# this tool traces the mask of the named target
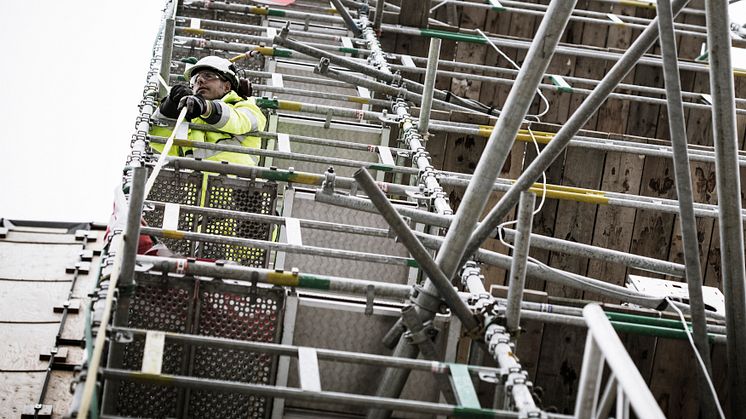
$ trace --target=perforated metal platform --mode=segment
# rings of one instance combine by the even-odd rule
[[[282,289],[201,281],[190,278],[169,277],[166,281],[160,276],[138,274],[127,325],[134,328],[187,333],[248,341],[279,342],[285,293]],[[116,414],[134,417],[245,418],[266,418],[269,412],[270,400],[259,396],[222,393],[125,382],[121,383],[114,399],[105,401],[114,405]],[[269,384],[274,381],[276,357],[239,350],[180,345],[166,342],[163,359],[163,373],[252,383]],[[123,369],[140,370],[142,362],[144,339],[136,337],[122,348]]]
[[[150,200],[262,214],[273,214],[277,195],[277,184],[270,182],[263,182],[213,175],[205,176],[201,173],[163,170],[160,174],[149,196]],[[215,215],[199,215],[188,210],[182,210],[179,215],[178,230],[191,231],[226,236],[266,240],[270,239],[272,232],[271,224],[242,220]],[[265,250],[251,247],[213,243],[202,243],[185,240],[162,239],[168,248],[180,255],[232,261],[246,266],[267,267],[269,252]],[[163,225],[164,207],[157,207],[152,211],[146,212],[144,216],[149,225],[159,227]],[[202,188],[203,181],[206,186]]]

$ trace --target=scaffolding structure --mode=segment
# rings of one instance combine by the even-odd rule
[[[285,7],[236,2],[168,0],[156,43],[123,184],[127,199],[126,222],[110,236],[86,326],[86,357],[75,387],[71,417],[220,417],[285,418],[337,417],[598,418],[718,417],[720,403],[731,418],[746,416],[746,326],[742,192],[739,179],[746,157],[738,142],[746,128],[743,72],[732,68],[729,53],[746,42],[730,34],[726,1],[708,1],[704,9],[682,0],[650,2],[577,1],[352,1],[298,0]],[[186,64],[209,54],[230,58],[252,82],[256,103],[267,114],[267,128],[250,134],[262,138],[262,148],[189,141],[186,132],[214,128],[153,116],[168,86],[182,82]],[[666,192],[657,196],[582,177],[599,167],[621,158],[620,170],[644,170],[643,159],[673,166]],[[684,348],[693,360],[683,382],[696,383],[685,408],[673,408],[662,399],[653,366],[682,368],[681,361],[646,360],[644,339],[653,339],[653,352]],[[187,157],[167,157],[151,188],[145,186],[158,157],[149,147],[169,140],[149,133],[154,125],[172,127],[177,146],[258,156],[256,167]],[[665,134],[647,136],[588,127],[601,109],[611,121],[623,105],[666,113]],[[631,211],[633,217],[664,213],[680,252],[671,257],[644,251],[657,229],[635,234],[619,215]],[[710,233],[705,251],[718,242],[718,278],[725,310],[715,310],[702,291],[712,251],[702,256],[702,228]],[[622,285],[624,276],[631,272],[681,281],[686,299]],[[579,25],[608,32],[621,28],[629,32],[625,48],[596,47],[569,36]],[[557,230],[610,228],[607,243],[546,230],[549,207]],[[177,257],[137,255],[140,234],[158,237]],[[703,200],[691,173],[714,165],[715,199]],[[687,140],[687,117],[710,121],[713,142]],[[585,74],[561,74],[563,62],[608,63]],[[652,87],[628,76],[638,65],[666,82]],[[683,88],[680,73],[710,81],[709,90]],[[682,56],[704,41],[713,46],[705,58]],[[481,144],[456,156],[447,155],[457,141]],[[638,243],[637,249],[611,246],[616,234]],[[484,16],[508,24],[491,34]],[[604,265],[608,275],[591,275],[590,264]],[[550,334],[572,329],[564,343]],[[536,22],[526,33],[521,18]],[[560,207],[576,218],[562,221]],[[464,58],[481,50],[482,61]],[[467,21],[481,15],[481,26]],[[604,221],[600,207],[611,209]]]

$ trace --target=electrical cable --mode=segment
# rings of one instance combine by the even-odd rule
[[[714,387],[714,385],[708,372],[704,362],[699,352],[696,347],[688,325],[682,312],[668,296],[665,299],[669,306],[676,311],[683,326],[683,328],[687,336],[688,340],[700,367],[707,382],[714,399],[714,401],[721,419],[725,419],[725,416],[719,401],[718,395]]]
[[[520,71],[520,67],[506,54],[495,45],[489,38],[486,34],[479,29],[476,29],[476,32],[485,39],[485,40],[494,50],[511,64],[515,69]],[[526,115],[528,116],[536,118],[537,120],[548,113],[549,109],[549,101],[538,88],[536,91],[541,98],[546,107],[544,111],[539,113],[538,115]]]

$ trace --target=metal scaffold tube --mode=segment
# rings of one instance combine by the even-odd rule
[[[435,81],[440,53],[441,40],[436,38],[431,38],[430,43],[428,57],[428,64],[425,76],[425,84],[423,96],[421,104],[418,127],[420,134],[427,135],[428,131],[433,96],[433,92],[435,87]]]
[[[609,298],[616,299],[650,308],[657,308],[664,302],[664,298],[646,294],[596,279],[541,265],[528,261],[526,271],[527,277],[577,289],[583,291],[590,291]],[[512,257],[480,248],[473,258],[477,261],[489,264],[507,270],[511,268]],[[418,233],[418,237],[425,246],[434,250],[438,250],[442,248],[443,237],[434,236]]]
[[[447,70],[438,70],[438,76],[464,78],[467,74],[470,79],[512,85],[514,78],[499,78],[497,75],[503,75],[516,76],[519,71],[512,68],[443,60],[439,62],[439,67]],[[615,89],[650,95],[665,95],[665,88],[620,83]],[[584,85],[593,88],[599,84],[600,80],[566,75],[561,77],[572,85]],[[617,93],[609,97],[639,101],[650,100],[650,103],[664,103],[666,99],[658,99],[654,97]],[[569,93],[578,93],[584,95],[590,94],[592,90],[574,87],[562,89],[554,84],[541,84],[540,88]],[[421,67],[391,64],[391,69],[410,74],[424,74],[427,70]],[[703,99],[702,93],[682,91],[682,96],[691,101],[699,101]],[[685,102],[685,106],[700,109],[710,109],[711,105],[701,104],[690,102]],[[426,58],[420,57],[410,57],[414,64],[425,64]],[[736,103],[742,106],[746,105],[746,99],[736,97]],[[400,60],[404,56],[394,54]],[[745,109],[736,109],[739,113]]]
[[[607,26],[612,26],[623,25],[630,28],[643,29],[650,23],[650,19],[643,18],[624,14],[612,14],[597,11],[585,10],[575,10],[569,21],[592,23]],[[519,14],[524,14],[534,16],[542,16],[546,13],[547,5],[505,0],[500,0],[500,6],[497,7],[488,2],[480,2],[453,0],[449,0],[448,3],[457,6],[487,10],[497,10],[502,13],[505,12]],[[675,23],[676,34],[699,39],[706,39],[705,27],[684,23]],[[739,47],[744,45],[744,41],[733,38],[733,46]],[[610,19],[610,14],[615,18]]]
[[[98,375],[103,359],[103,354],[106,344],[106,328],[112,319],[112,312],[114,308],[114,291],[119,287],[120,283],[130,287],[134,280],[135,257],[140,230],[140,224],[146,177],[146,170],[140,167],[132,170],[133,181],[130,188],[130,199],[126,217],[125,231],[116,233],[111,240],[109,248],[110,254],[114,254],[114,262],[109,272],[108,289],[100,317],[100,327],[93,342],[90,341],[86,343],[93,346],[91,358],[87,359],[87,369],[80,404],[80,409],[77,413],[77,419],[87,419],[92,408],[92,404],[97,397]],[[93,407],[98,412],[98,405]]]
[[[718,198],[720,243],[723,289],[725,301],[727,336],[728,378],[732,417],[746,418],[746,397],[738,397],[746,393],[746,277],[744,271],[744,249],[743,226],[741,215],[741,189],[740,174],[736,158],[738,149],[734,99],[734,84],[732,71],[728,7],[727,1],[715,0],[706,0],[705,4],[708,35],[708,47],[710,63],[710,87],[713,99],[712,123],[716,157],[716,174]]]
[[[247,212],[201,207],[184,204],[180,204],[179,209],[186,212],[209,216],[214,216],[259,222],[276,225],[287,225],[287,217]],[[372,237],[390,237],[388,230],[378,228],[321,221],[306,219],[298,219],[300,227],[319,230],[357,234]],[[166,207],[169,203],[149,200],[144,203],[160,208]]]
[[[470,30],[461,28],[459,32],[454,32],[443,30],[409,27],[397,25],[383,24],[381,28],[383,32],[416,36],[435,37],[463,42],[483,44],[489,41],[501,47],[528,49],[530,45],[529,40],[504,38],[492,35],[486,38],[474,30]],[[210,5],[212,9],[230,10],[259,15],[271,15],[301,19],[307,19],[311,18],[319,22],[334,23],[345,23],[341,17],[331,16],[314,13],[293,12],[262,7],[228,4],[217,2]],[[556,49],[557,54],[579,57],[592,58],[613,61],[621,60],[622,54],[601,49],[591,49],[560,45]],[[682,70],[701,72],[709,72],[708,66],[694,62],[687,62],[680,65]],[[662,61],[659,56],[640,57],[640,64],[662,67]],[[421,92],[422,85],[417,84],[413,87],[418,88],[417,93]],[[203,2],[192,2],[201,6]],[[442,91],[435,94],[444,94]],[[732,42],[729,37],[728,42]]]
[[[687,138],[681,94],[681,87],[677,62],[677,51],[670,0],[657,0],[658,20],[663,61],[665,87],[667,91],[669,127],[672,141],[674,170],[679,207],[679,222],[681,230],[688,288],[688,296],[691,312],[696,349],[704,363],[705,370],[696,367],[703,418],[715,418],[715,406],[718,402],[711,393],[708,384],[708,376],[712,376],[709,343],[707,337],[705,311],[703,296],[701,271],[696,221],[694,212],[692,186],[687,149]]]
[[[492,186],[512,145],[513,140],[528,109],[533,96],[524,93],[535,91],[548,64],[574,6],[575,2],[567,2],[553,1],[550,7],[549,18],[543,19],[522,68],[517,81],[511,92],[504,110],[494,130],[487,148],[480,160],[472,180],[447,234],[436,260],[446,277],[452,278],[458,268],[469,233],[473,230],[487,200]],[[379,391],[391,387],[399,388],[402,384],[385,379],[390,377],[386,375],[379,385]],[[368,419],[388,417],[388,412],[369,412]],[[437,290],[432,283],[426,283],[425,291],[436,295]],[[402,346],[400,342],[395,351],[395,356],[402,356],[399,352]],[[503,136],[500,142],[496,141],[498,132]]]
[[[291,271],[281,271],[228,264],[220,264],[184,259],[139,255],[136,260],[141,263],[146,271],[167,272],[188,275],[205,276],[263,283],[281,286],[326,291],[365,297],[371,292],[377,298],[403,300],[409,297],[412,287],[404,285],[350,278],[343,278],[326,275],[306,273],[295,270]]]
[[[506,313],[506,325],[508,332],[514,335],[518,333],[520,329],[521,304],[526,276],[526,266],[530,244],[535,196],[532,192],[522,192],[518,208],[517,227],[515,238],[510,273],[508,296],[508,301]]]
[[[355,178],[400,240],[417,262],[419,266],[426,274],[440,296],[451,310],[453,314],[457,316],[467,331],[471,331],[479,327],[475,317],[466,304],[461,301],[449,278],[443,273],[425,248],[420,242],[385,196],[367,170],[361,169],[354,174]],[[436,312],[423,313],[419,310],[420,306],[416,306],[418,315],[422,318],[432,318]]]
[[[514,79],[476,74],[466,74],[455,71],[440,70],[437,75],[446,78],[453,78],[462,79],[466,77],[470,80],[481,81],[510,86],[514,84]],[[607,98],[642,103],[662,105],[668,105],[666,98],[661,98],[624,93],[611,93]],[[538,86],[542,91],[555,92],[562,94],[574,94],[586,96],[591,94],[593,90],[574,86],[561,88],[554,84],[543,83]],[[703,100],[703,93],[682,92],[691,101],[683,103],[684,108],[711,111],[712,105],[694,102]],[[620,85],[617,89],[635,91],[642,93],[657,95],[665,95],[665,90],[640,86],[623,87]],[[391,68],[402,73],[415,74],[423,74],[426,69],[409,67],[402,65],[392,65]],[[574,78],[579,83],[595,86],[598,81],[567,76],[561,76],[568,82],[572,82]],[[746,109],[736,108],[737,114],[746,114]],[[743,100],[739,99],[738,102],[743,106]]]
[[[231,145],[216,144],[189,140],[174,140],[173,144],[177,146],[181,146],[218,151],[222,151],[268,157],[288,159],[309,162],[322,163],[339,166],[350,167],[365,167],[371,170],[379,170],[385,172],[390,172],[417,175],[419,171],[413,168],[373,162],[307,154],[293,152],[272,150]],[[149,140],[154,143],[165,144],[166,140],[164,137],[152,136],[148,136]]]
[[[746,151],[739,152],[735,118],[746,114],[746,99],[734,98],[733,77],[746,75],[730,66],[730,48],[746,41],[728,36],[726,0],[707,0],[707,27],[674,21],[690,0],[588,0],[579,7],[576,0],[404,0],[399,8],[384,0],[299,0],[285,2],[167,0],[124,176],[127,210],[115,212],[96,290],[90,294],[92,321],[85,320],[87,350],[75,393],[77,419],[97,418],[205,416],[200,411],[228,412],[237,402],[251,401],[245,413],[252,417],[364,416],[369,419],[409,416],[480,418],[601,419],[605,416],[662,419],[659,390],[644,383],[618,336],[646,336],[660,351],[697,345],[694,354],[705,359],[693,405],[704,419],[712,418],[724,361],[710,357],[727,349],[731,414],[746,417],[746,349],[746,291],[740,173],[746,166]],[[726,312],[710,302],[699,259],[697,223],[708,233],[718,216],[721,246],[707,238],[711,256],[720,249],[720,265],[709,260],[707,275],[722,273]],[[625,287],[621,278],[629,269],[655,272],[660,279],[688,280],[689,299],[665,296],[656,288]],[[173,83],[194,99],[208,82],[228,90],[201,113],[165,94]],[[654,253],[639,225],[657,221],[638,218],[640,211],[664,217],[667,248]],[[676,193],[649,194],[645,180],[670,166],[674,162]],[[687,144],[685,114],[687,110],[704,136],[711,112],[715,146]],[[536,182],[569,145],[576,148],[561,181]],[[670,139],[632,119],[654,120],[665,105]],[[544,198],[554,199],[541,222],[560,238],[532,234],[534,217],[544,206]],[[663,72],[665,83],[620,84],[638,65],[652,80]],[[558,362],[566,362],[576,374],[564,392],[558,384]],[[655,382],[679,359],[654,357]],[[701,189],[693,195],[690,162],[702,162]],[[690,61],[694,41],[707,37],[710,53]],[[655,19],[627,15],[636,6],[658,10]],[[588,150],[594,172],[577,168],[578,153]],[[682,92],[679,70],[696,77],[690,92]],[[589,173],[599,180],[587,188],[568,186]],[[537,145],[534,161],[522,161],[524,143]],[[587,218],[561,211],[568,205],[579,211],[602,211]],[[528,256],[538,248],[551,253],[550,263]],[[717,166],[716,205],[712,193],[710,166]],[[208,60],[235,65],[209,73]],[[179,122],[161,115],[178,103]],[[588,32],[566,36],[571,20]],[[137,253],[148,237],[156,244],[146,255]],[[687,40],[678,62],[675,35]],[[156,156],[160,157],[146,187],[144,179]],[[557,349],[571,354],[567,360],[550,358]],[[580,348],[587,337],[582,370],[578,370]],[[619,5],[601,12],[593,1]],[[494,19],[507,11],[509,29]],[[495,68],[460,61],[499,62]],[[606,104],[597,124],[586,124]],[[123,211],[128,219],[124,233],[118,218]],[[504,220],[518,203],[515,222]],[[526,116],[537,104],[543,114]],[[710,361],[717,366],[713,385]],[[652,49],[660,32],[660,50]]]
[[[617,140],[577,134],[566,145],[590,149],[620,152],[648,156],[673,158],[672,146],[640,142],[644,140],[659,141],[654,139],[619,135]],[[394,120],[386,119],[383,113],[320,105],[292,101],[259,99],[258,103],[260,107],[297,112],[304,112],[322,115],[332,115],[344,117],[362,118],[368,121],[382,122],[387,125],[395,124]],[[459,123],[441,120],[429,123],[429,131],[436,133],[444,133],[463,134],[487,138],[491,135],[494,127],[482,125]],[[325,145],[370,151],[375,151],[377,146],[296,135],[288,135],[289,140],[305,143]],[[688,146],[689,161],[715,163],[714,148],[702,146]],[[552,132],[534,132],[533,137],[539,144],[549,144],[557,134]],[[516,140],[525,142],[532,141],[532,135],[526,130],[520,130]],[[258,131],[251,134],[267,138],[277,139],[276,133]],[[203,124],[190,124],[190,129],[210,131],[215,129]],[[460,173],[440,171],[456,178],[470,179],[471,175]],[[738,157],[739,167],[746,167],[746,154],[739,152]],[[696,214],[700,216],[716,216],[717,210],[715,206],[707,206],[714,211],[710,214]],[[623,197],[628,194],[610,193],[616,196]],[[404,149],[391,148],[392,151],[403,152]],[[157,119],[172,124],[168,118]],[[695,210],[699,204],[695,204]]]
[[[531,234],[531,244],[536,248],[615,263],[652,272],[666,274],[679,277],[683,277],[685,273],[684,265],[666,261],[584,244],[536,234]],[[363,198],[338,195],[331,195],[317,192],[316,201],[372,213],[378,212],[373,204]],[[451,221],[451,216],[435,214],[407,207],[396,206],[397,211],[403,216],[408,217],[415,221],[431,226],[448,227]],[[516,230],[504,229],[504,238],[512,242]]]
[[[180,240],[189,240],[248,247],[291,253],[303,254],[342,259],[411,267],[417,267],[417,263],[412,259],[403,257],[328,248],[315,246],[299,245],[254,239],[218,235],[176,230],[168,230],[151,227],[141,227],[142,233],[164,238]]]
[[[491,73],[502,73],[515,75],[518,71],[508,68],[493,67],[476,64],[447,61],[443,61],[438,63],[445,68],[480,71],[485,74],[469,74],[470,79],[512,85],[513,80],[487,76]],[[263,30],[262,26],[240,24],[203,19],[199,21],[209,26],[240,31],[248,29]],[[666,100],[662,98],[644,97],[629,94],[613,93],[608,97],[657,104],[667,104]],[[235,33],[211,31],[203,29],[179,27],[180,32],[197,35],[211,35],[227,37],[242,36],[240,32]],[[624,90],[637,91],[650,94],[665,94],[665,90],[661,88],[623,84],[619,84],[619,88]],[[322,35],[306,32],[298,32],[290,31],[289,35],[297,35],[306,38],[314,38],[325,39],[340,42],[342,37],[330,35]],[[397,70],[403,73],[424,73],[425,69],[400,65],[390,65],[392,70]],[[579,77],[563,76],[568,82],[573,83],[596,85],[598,81]],[[684,106],[688,108],[705,109],[711,109],[711,105],[689,102],[685,102]],[[442,76],[462,78],[465,74],[457,72],[441,70],[437,74]],[[702,93],[684,92],[683,96],[691,100],[698,101],[702,99]],[[590,94],[591,90],[575,87],[570,87],[571,93],[585,95]],[[252,40],[256,42],[267,42],[271,39],[256,35],[240,39]],[[558,87],[551,84],[541,84],[540,88],[547,90],[557,91]],[[333,51],[341,48],[320,44],[310,44]],[[411,57],[415,63],[423,63],[427,59],[419,57]],[[371,50],[355,50],[360,53],[374,53]],[[745,113],[746,109],[737,109],[738,114]],[[744,99],[737,99],[738,103],[744,104]],[[294,76],[288,75],[288,81]],[[394,54],[398,59],[401,55]],[[440,40],[434,37],[430,40]],[[263,51],[267,49],[259,49]]]
[[[373,354],[337,350],[322,348],[315,348],[317,355],[319,359],[349,363],[357,363],[376,366],[391,366],[421,371],[434,374],[449,374],[449,364],[441,362],[434,362],[430,360],[409,359]],[[249,350],[297,357],[300,347],[296,346],[265,342],[235,340],[226,338],[170,332],[164,332],[166,339],[174,342],[229,349]],[[500,372],[497,368],[471,365],[466,365],[470,375],[476,375],[481,372],[490,373]],[[143,336],[147,334],[147,330],[127,327],[112,327],[113,331],[130,333],[137,336]]]
[[[331,2],[334,6],[337,11],[343,19],[347,27],[356,37],[360,37],[362,33],[361,29],[355,21],[350,12],[342,3],[341,0],[331,0]]]
[[[572,138],[598,109],[612,91],[637,63],[642,56],[654,43],[658,36],[657,20],[652,22],[610,70],[591,95],[587,97],[550,142],[531,164],[524,171],[515,183],[492,209],[468,241],[466,255],[472,254],[490,235],[491,231],[495,228],[516,204],[522,191],[527,190],[562,152]],[[673,6],[674,17],[687,4],[689,0],[677,0]]]
[[[548,66],[576,1],[565,2],[554,0],[541,24],[522,66],[515,84],[511,90],[501,115],[497,122],[479,162],[449,229],[437,260],[446,275],[453,276],[458,268],[465,251],[470,234],[474,230],[488,200],[494,184],[506,160],[524,118],[534,97],[534,93],[545,71]]]
[[[645,381],[630,358],[618,336],[609,323],[600,307],[596,304],[589,304],[583,310],[583,316],[588,326],[588,335],[578,398],[576,406],[576,417],[587,418],[594,418],[595,403],[598,388],[588,382],[600,382],[603,361],[607,362],[613,375],[613,379],[617,381],[637,417],[648,419],[661,419],[666,418],[656,400],[650,392]]]
[[[480,417],[500,419],[519,419],[519,415],[514,412],[480,408],[469,408],[460,406],[394,398],[389,398],[366,395],[326,391],[311,391],[298,388],[274,386],[241,382],[165,374],[150,374],[137,371],[132,371],[117,369],[103,369],[103,378],[117,380],[125,380],[143,383],[161,384],[165,382],[172,386],[189,389],[236,393],[316,402],[320,402],[328,405],[338,404],[351,406],[372,407],[397,410],[406,412],[423,413],[437,415],[451,415],[455,417]],[[570,419],[570,416],[554,414],[548,417],[560,419]]]

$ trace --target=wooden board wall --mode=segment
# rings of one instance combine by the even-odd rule
[[[534,233],[681,263],[683,254],[678,216],[657,211],[563,201],[548,200],[534,219]],[[670,158],[646,157],[629,153],[596,151],[570,147],[546,171],[547,183],[676,200],[675,181]],[[532,339],[522,339],[517,351],[532,380],[543,389],[544,407],[553,406],[560,412],[572,412],[581,364],[585,331],[566,327],[546,327],[532,323]],[[623,334],[625,345],[668,417],[697,417],[698,411],[694,369],[681,367],[681,353],[692,354],[686,342]],[[609,98],[584,127],[614,140],[626,135],[643,137],[656,144],[667,144],[670,138],[666,106]],[[622,25],[612,26],[571,21],[562,39],[563,43],[593,46],[623,54],[641,31]],[[525,14],[488,12],[459,8],[461,27],[483,28],[486,32],[531,40],[541,20]],[[626,268],[622,265],[559,254],[531,248],[531,256],[551,266],[621,285],[629,273],[663,277],[658,275]],[[476,137],[448,135],[440,145],[443,169],[473,173],[485,141]],[[720,256],[718,223],[711,219],[698,218],[697,225],[704,284],[720,287]],[[546,73],[600,80],[613,65],[611,61],[557,55]],[[452,91],[499,109],[504,103],[512,86],[468,79],[450,80]],[[696,202],[717,204],[716,185],[713,164],[693,163],[690,170]],[[541,122],[561,124],[568,120],[587,95],[547,92],[551,106]],[[688,144],[712,146],[711,112],[686,108]],[[455,60],[505,67],[510,64],[487,46],[457,43],[452,53]],[[655,11],[627,5],[612,5],[586,0],[579,0],[576,8],[614,14],[653,18]],[[661,67],[638,65],[622,82],[664,88]],[[529,279],[526,286],[557,296],[616,302],[593,294]],[[687,92],[709,92],[709,79],[706,73],[681,71],[682,86]],[[702,39],[678,36],[679,58],[691,59],[699,55]],[[719,391],[724,392],[726,367],[723,347],[714,347],[712,359],[716,369],[715,380]],[[498,284],[506,282],[505,271],[486,269],[488,282]],[[520,64],[526,51],[504,47],[503,51]],[[742,143],[746,140],[746,117],[739,115],[737,131]],[[525,149],[524,169],[535,158],[536,153],[530,144]],[[746,80],[736,78],[736,95],[746,97]],[[688,15],[677,21],[703,25],[703,16]],[[463,189],[449,191],[453,206],[457,208]],[[512,167],[502,174],[513,178],[520,174]],[[694,0],[688,6],[702,9],[704,0]],[[657,45],[650,52],[661,53]],[[536,100],[531,112],[538,112]],[[512,164],[520,160],[511,155]]]

